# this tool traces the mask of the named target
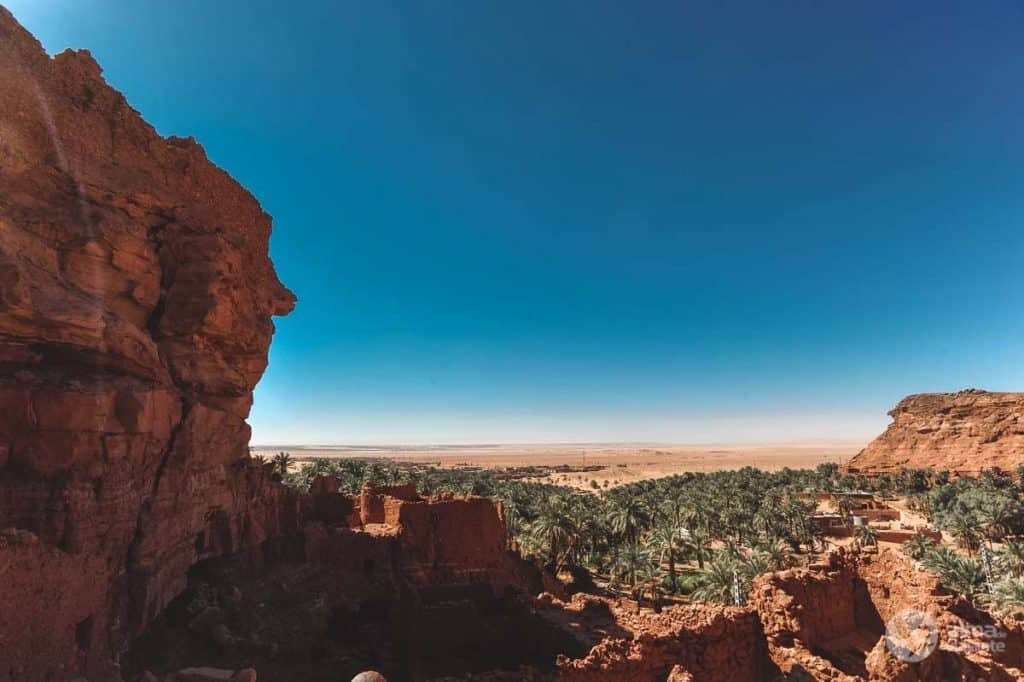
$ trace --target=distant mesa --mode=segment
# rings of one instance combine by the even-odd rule
[[[847,464],[846,470],[851,473],[880,474],[897,472],[903,468],[945,470],[957,475],[977,475],[982,471],[995,468],[1007,472],[1013,472],[1024,463],[1024,392],[991,392],[975,389],[968,389],[954,393],[926,393],[907,396],[889,413],[893,420],[887,429]]]

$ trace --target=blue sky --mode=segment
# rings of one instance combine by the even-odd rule
[[[281,320],[251,419],[256,443],[635,441],[707,442],[871,437],[887,423],[886,411],[905,393],[963,388],[1024,389],[1024,90],[1024,10],[1019,3],[849,2],[302,2],[178,0],[3,0],[49,50],[89,47],[114,85],[164,134],[194,135],[212,158],[253,191],[276,220],[271,251],[281,277],[300,297],[296,312]]]

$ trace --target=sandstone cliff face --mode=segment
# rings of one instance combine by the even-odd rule
[[[59,678],[86,670],[102,680],[111,657],[184,587],[186,571],[197,559],[255,544],[294,523],[295,500],[247,455],[252,389],[266,367],[273,317],[291,311],[295,297],[278,281],[267,253],[271,219],[248,192],[211,163],[193,139],[161,138],[101,76],[101,69],[85,50],[52,57],[0,7],[0,530],[0,651],[4,652],[0,679],[41,679],[49,671]]]
[[[985,469],[996,467],[1011,472],[1024,463],[1024,393],[993,393],[975,390],[968,390],[954,393],[912,395],[904,399],[889,413],[894,422],[885,431],[848,463],[848,470],[871,473],[895,472],[903,468],[930,468],[974,475]]]

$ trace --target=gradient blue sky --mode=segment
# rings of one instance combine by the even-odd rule
[[[194,135],[276,218],[271,251],[282,278],[300,297],[294,315],[281,320],[251,419],[256,443],[587,441],[728,441],[869,438],[886,425],[885,411],[906,393],[975,387],[1024,390],[1024,10],[1019,2],[407,2],[1,0],[51,51],[89,47],[114,85],[164,134]]]

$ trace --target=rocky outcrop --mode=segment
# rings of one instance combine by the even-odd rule
[[[1024,679],[1024,628],[1019,622],[998,620],[968,604],[963,598],[943,593],[935,576],[914,566],[906,557],[888,550],[877,553],[832,553],[823,563],[808,569],[769,573],[756,579],[750,603],[760,616],[772,659],[786,675],[807,675],[816,680],[839,680],[843,682],[965,679],[1010,680]]]
[[[544,594],[537,601],[538,612],[544,617],[582,638],[592,647],[584,658],[559,657],[555,679],[579,682],[647,682],[657,680],[700,680],[704,682],[755,682],[774,679],[778,671],[770,659],[758,615],[751,610],[711,604],[667,607],[659,613],[639,609],[627,600],[612,600],[577,593],[567,604]]]
[[[666,607],[659,613],[637,607],[636,602],[577,594],[567,603],[544,594],[534,600],[537,614],[575,636],[590,652],[581,658],[559,657],[556,680],[699,680],[704,681],[793,679],[838,682],[900,682],[940,680],[1024,680],[1024,624],[1000,620],[941,590],[936,578],[896,552],[849,553],[839,550],[812,567],[766,574],[756,579],[746,608],[709,604]]]
[[[873,474],[899,471],[904,468],[945,470],[966,475],[977,475],[980,471],[994,467],[1009,472],[1024,464],[1024,393],[995,393],[976,390],[966,390],[961,392],[911,395],[901,401],[889,414],[893,420],[885,432],[873,441],[847,464],[848,471]]]
[[[209,161],[194,139],[163,138],[102,79],[100,68],[87,51],[66,51],[53,58],[0,7],[0,530],[0,651],[4,652],[0,679],[60,679],[84,672],[106,680],[118,651],[185,586],[187,570],[199,559],[252,546],[296,524],[296,500],[247,454],[252,389],[266,368],[273,316],[289,313],[296,299],[277,279],[267,251],[271,220],[251,194]]]

